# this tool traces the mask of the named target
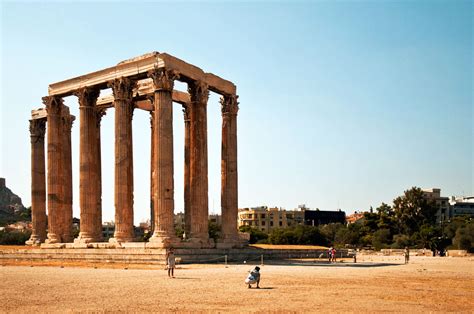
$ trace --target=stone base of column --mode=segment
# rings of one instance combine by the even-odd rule
[[[134,240],[134,238],[130,237],[120,237],[114,236],[114,237],[109,239],[109,243],[117,244],[125,242],[133,242]]]
[[[49,234],[48,233],[47,238],[44,243],[49,244],[63,243],[62,242],[60,236],[56,234]]]
[[[224,238],[220,239],[218,239],[216,244],[216,248],[220,249],[241,248],[247,247],[249,243],[246,239],[242,239],[235,235],[231,235],[233,236],[224,236]]]
[[[73,237],[69,235],[63,235],[62,238],[62,242],[65,243],[71,243],[76,240],[74,239],[73,238]]]
[[[215,244],[214,239],[206,237],[199,237],[195,236],[183,241],[184,248],[189,248],[215,248]]]
[[[165,235],[161,235],[157,233],[154,233],[150,239],[146,246],[152,248],[169,248],[174,247],[172,248],[182,247],[182,243],[180,239],[178,237],[174,236]]]
[[[25,243],[26,245],[31,246],[40,246],[41,243],[44,242],[44,239],[42,239],[39,237],[35,235],[31,235],[31,237]]]
[[[101,242],[102,239],[98,237],[95,237],[86,233],[84,233],[80,232],[78,238],[74,239],[74,243],[77,244],[84,244],[96,242]]]

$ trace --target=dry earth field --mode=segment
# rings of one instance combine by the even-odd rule
[[[343,266],[347,263],[312,266],[266,265],[262,267],[261,289],[248,289],[243,282],[251,265],[230,265],[227,269],[222,265],[180,265],[176,272],[176,279],[170,279],[162,268],[148,267],[144,269],[104,268],[89,268],[73,266],[15,266],[5,265],[0,268],[0,312],[124,312],[181,312],[185,311],[240,312],[422,312],[474,312],[474,258],[413,257],[411,264],[402,265],[402,257],[364,257],[357,267]],[[375,262],[391,263],[391,266],[360,267]]]

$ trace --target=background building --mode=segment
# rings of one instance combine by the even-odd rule
[[[450,218],[458,216],[467,215],[473,217],[474,217],[474,197],[456,197],[452,196],[449,203],[450,203],[450,215],[447,217]]]
[[[425,199],[434,201],[437,208],[436,217],[436,222],[439,223],[443,220],[448,219],[451,217],[450,210],[449,198],[447,197],[441,197],[441,189],[437,188],[432,188],[430,189],[423,189],[423,194],[425,198]]]
[[[346,220],[346,216],[344,212],[340,210],[335,211],[331,211],[309,210],[304,210],[304,219],[305,225],[317,226],[317,225],[333,223],[338,223],[345,224]]]
[[[249,226],[265,232],[269,232],[275,228],[284,228],[299,225],[314,225],[333,223],[345,223],[345,212],[341,211],[330,211],[310,210],[304,205],[300,205],[298,209],[288,210],[276,207],[270,207],[264,206],[239,209],[239,213],[238,226]]]

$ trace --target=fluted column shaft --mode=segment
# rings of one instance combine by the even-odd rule
[[[185,131],[184,132],[185,136],[184,141],[184,203],[185,230],[184,231],[187,239],[190,235],[191,231],[191,214],[190,210],[191,202],[191,192],[190,183],[191,185],[190,176],[190,116],[189,118],[190,113],[189,104],[183,106],[184,120]]]
[[[115,222],[115,227],[114,238],[110,240],[113,242],[125,242],[132,241],[134,237],[133,220],[133,157],[132,134],[132,127],[133,103],[132,99],[135,82],[123,77],[110,82],[114,96],[115,120]]]
[[[97,122],[96,127],[97,127],[96,136],[96,171],[98,180],[97,181],[97,194],[96,198],[97,204],[96,218],[94,219],[95,227],[94,229],[95,233],[95,238],[99,241],[103,241],[102,228],[102,180],[101,157],[101,120],[103,115],[105,115],[105,109],[96,109]]]
[[[61,158],[62,164],[62,184],[64,199],[62,203],[61,236],[62,242],[71,242],[72,240],[73,199],[72,172],[71,142],[71,135],[72,125],[75,118],[69,114],[68,108],[63,108],[65,109],[62,116],[62,154]]]
[[[99,94],[98,90],[87,88],[82,88],[75,93],[79,100],[80,122],[80,187],[80,231],[77,241],[84,243],[97,242],[95,222],[98,210],[97,193],[99,177],[96,163],[98,163],[97,156],[98,149],[97,144],[97,116],[95,107],[97,98]]]
[[[46,123],[46,119],[35,119],[30,121],[31,154],[31,204],[32,226],[32,233],[26,244],[31,245],[42,243],[46,238],[46,229],[47,225],[46,216],[46,189],[45,166],[45,155],[44,140]]]
[[[154,151],[153,156],[154,158],[153,169],[155,173],[153,186],[154,190],[154,232],[149,242],[154,242],[161,246],[166,247],[171,246],[178,241],[175,234],[174,221],[174,184],[173,129],[172,92],[176,75],[174,72],[163,69],[156,69],[149,72],[149,76],[153,79],[155,92],[154,93],[154,105],[153,128],[154,143],[153,147]]]
[[[60,243],[61,241],[62,203],[64,199],[61,179],[62,153],[61,149],[62,143],[61,113],[63,106],[63,101],[60,97],[54,96],[43,97],[43,101],[46,106],[47,114],[47,121],[48,125],[47,132],[47,186],[48,196],[47,200],[48,208],[48,230],[46,243]]]
[[[221,98],[222,112],[222,135],[221,168],[221,196],[222,230],[223,238],[229,240],[237,240],[238,236],[237,230],[238,202],[238,183],[237,160],[237,117],[238,107],[237,96],[233,95],[231,96],[225,96]]]
[[[209,94],[207,85],[199,81],[189,84],[188,90],[191,97],[190,116],[190,186],[191,190],[190,223],[190,236],[191,240],[197,240],[204,243],[209,240],[208,231],[208,162],[207,139],[207,102]]]
[[[150,113],[151,142],[150,159],[150,227],[149,232],[153,233],[154,231],[155,218],[154,209],[154,205],[155,177],[156,173],[155,168],[155,147],[154,149],[155,144],[154,117],[154,113],[152,110]],[[150,100],[153,105],[154,102],[154,96]]]

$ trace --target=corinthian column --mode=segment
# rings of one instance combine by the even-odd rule
[[[187,239],[190,234],[191,218],[190,207],[191,203],[190,200],[191,194],[190,183],[190,116],[190,105],[183,105],[184,123],[185,129],[185,133],[184,146],[185,144],[184,153],[184,209],[185,227],[184,233]]]
[[[62,153],[61,149],[62,143],[61,111],[64,106],[62,98],[55,96],[47,96],[42,98],[47,110],[47,121],[48,125],[47,132],[47,186],[48,196],[47,200],[48,206],[48,231],[46,243],[61,243],[62,203],[64,199],[61,180],[62,166]]]
[[[149,75],[153,80],[155,92],[154,91],[153,136],[153,159],[154,182],[152,185],[154,189],[153,197],[154,205],[154,232],[149,241],[161,247],[169,247],[178,242],[175,232],[174,225],[174,180],[173,175],[174,169],[173,165],[174,161],[173,156],[173,126],[172,95],[174,80],[178,75],[173,72],[162,68],[150,71]]]
[[[127,78],[123,77],[110,82],[109,85],[113,91],[114,98],[115,118],[115,221],[115,227],[114,238],[109,239],[112,242],[125,242],[132,241],[134,237],[133,220],[133,157],[132,134],[132,118],[134,106],[132,101],[133,95],[133,89],[137,83]]]
[[[99,90],[86,87],[78,90],[75,94],[79,98],[80,122],[80,230],[79,235],[76,241],[81,243],[98,242],[96,226],[97,213],[99,210],[97,196],[99,178],[97,168],[98,158],[97,135],[97,116],[95,107],[97,99],[99,95]]]
[[[97,129],[96,136],[96,164],[97,178],[98,176],[97,183],[97,194],[96,198],[97,204],[96,218],[94,220],[95,226],[94,230],[96,235],[94,236],[97,241],[102,241],[103,237],[102,232],[102,178],[101,173],[102,175],[101,166],[101,119],[106,113],[105,109],[101,109],[97,108],[96,113],[97,124],[96,125]]]
[[[151,148],[150,153],[151,151],[150,162],[150,225],[149,232],[154,233],[154,226],[155,222],[154,215],[154,192],[155,176],[156,172],[154,166],[155,161],[154,152],[155,135],[154,134],[154,112],[150,110],[150,117],[151,139]],[[154,103],[154,96],[149,99],[152,104]]]
[[[208,163],[207,140],[207,102],[209,94],[207,84],[197,81],[189,84],[188,91],[191,97],[190,116],[190,186],[191,190],[190,223],[190,240],[193,242],[198,242],[205,246],[209,243],[208,230]]]
[[[237,226],[238,204],[238,184],[237,161],[237,120],[238,104],[236,95],[224,96],[220,100],[222,107],[222,135],[221,170],[221,201],[222,223],[222,233],[225,242],[233,242],[238,240]]]
[[[32,233],[29,239],[26,243],[28,245],[33,245],[41,243],[46,239],[46,229],[47,225],[46,218],[46,194],[45,171],[45,155],[44,142],[46,119],[37,119],[33,120],[30,120],[31,155],[31,196],[32,202],[31,206],[32,224]]]
[[[61,234],[62,242],[72,242],[72,225],[73,211],[72,207],[73,199],[72,174],[71,144],[71,131],[73,122],[76,118],[69,114],[69,110],[66,106],[63,111],[62,120],[62,176],[64,200],[62,206],[62,215]]]

